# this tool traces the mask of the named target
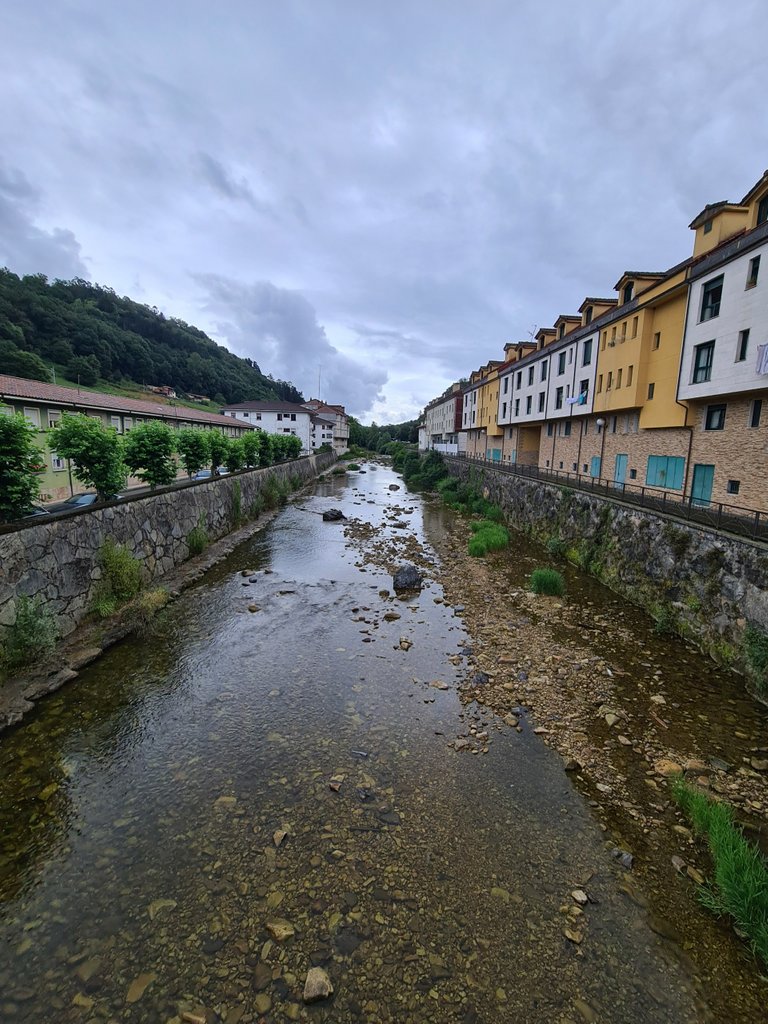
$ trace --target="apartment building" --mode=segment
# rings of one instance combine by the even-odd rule
[[[325,443],[330,443],[335,453],[340,456],[349,450],[349,420],[343,405],[329,404],[318,399],[311,398],[302,405],[315,415],[310,439],[312,450],[315,450]],[[331,423],[330,438],[328,427]]]
[[[696,233],[694,252],[699,258],[691,270],[677,397],[688,405],[691,442],[686,493],[702,504],[711,501],[756,508],[768,508],[768,170],[738,204],[721,203],[706,207],[690,226]]]
[[[428,404],[424,410],[424,450],[430,448],[448,454],[455,454],[465,451],[467,435],[462,429],[463,396],[461,383],[454,383],[440,396]]]
[[[244,422],[253,427],[271,434],[291,434],[299,437],[302,447],[302,454],[308,454],[312,449],[312,427],[313,413],[302,405],[279,401],[252,401],[225,406],[221,411],[223,416]]]
[[[498,376],[502,361],[490,361],[478,369],[472,372],[463,393],[461,430],[466,434],[465,452],[473,457],[488,458],[494,461],[501,461],[502,432],[497,422],[498,396]]]
[[[221,415],[153,401],[143,401],[4,375],[0,375],[0,414],[21,413],[39,432],[37,443],[43,453],[44,465],[40,475],[41,493],[46,501],[64,499],[83,487],[70,472],[69,462],[48,449],[46,433],[58,424],[65,413],[82,414],[93,417],[122,434],[147,421],[162,421],[175,428],[217,429],[232,437],[240,436],[251,428],[247,423],[235,423]],[[139,484],[139,480],[131,479],[128,484]]]

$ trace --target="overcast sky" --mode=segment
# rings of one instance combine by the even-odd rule
[[[609,295],[623,269],[664,269],[690,254],[692,235],[686,226],[707,202],[740,198],[768,166],[768,4],[763,0],[581,0],[219,0],[28,0],[23,4],[4,0],[0,26],[0,266],[62,277],[83,276],[193,322],[238,353],[314,395],[322,366],[322,395],[368,421],[391,422],[411,417],[453,380],[501,353],[502,345],[575,310],[586,295]]]

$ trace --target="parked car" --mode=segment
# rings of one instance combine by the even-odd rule
[[[30,518],[49,515],[49,510],[41,506],[34,505],[24,512],[21,518]]]
[[[209,469],[196,472],[192,478],[194,480],[208,479],[212,477],[212,471]],[[224,466],[217,467],[217,475],[222,476],[228,474],[228,469]]]
[[[65,500],[47,506],[47,513],[55,513],[75,510],[88,507],[94,504],[98,499],[98,495],[94,492],[85,492],[76,494]],[[112,494],[108,500],[120,500],[123,496],[119,494]]]

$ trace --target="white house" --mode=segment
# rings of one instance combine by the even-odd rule
[[[223,415],[243,421],[270,434],[293,434],[301,440],[303,454],[308,454],[312,449],[312,425],[313,413],[301,405],[277,401],[253,401],[226,406],[221,410]]]
[[[466,434],[461,431],[463,405],[461,384],[455,383],[440,396],[426,406],[424,412],[425,447],[449,454],[456,454],[466,449]]]
[[[313,422],[312,443],[313,451],[323,444],[331,444],[335,453],[340,456],[349,450],[349,420],[343,405],[335,405],[326,403],[321,400],[310,398],[303,406],[314,414],[315,418]]]

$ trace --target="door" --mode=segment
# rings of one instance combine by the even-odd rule
[[[614,483],[615,487],[620,488],[624,485],[626,477],[626,473],[628,458],[628,454],[617,454],[615,458]]]
[[[593,478],[599,478],[601,470],[601,458],[598,456],[592,456],[590,463],[590,476]]]
[[[712,494],[714,475],[714,465],[708,464],[695,464],[693,468],[693,476],[691,493],[691,497],[693,504],[700,505],[706,505],[710,503]]]

